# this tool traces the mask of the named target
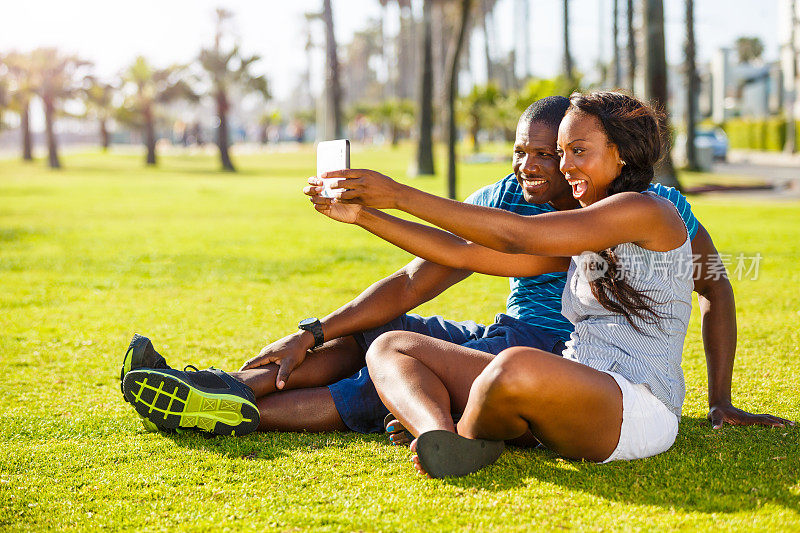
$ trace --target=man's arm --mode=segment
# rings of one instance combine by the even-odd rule
[[[454,269],[416,258],[407,265],[393,274],[371,285],[358,296],[321,320],[324,337],[326,341],[345,336],[380,326],[435,297],[448,288],[469,276],[471,271]],[[306,354],[314,345],[313,335],[307,331],[299,330],[264,347],[259,354],[246,362],[240,370],[257,368],[274,362],[281,366],[275,384],[281,389],[289,375],[305,358]]]
[[[790,421],[768,414],[752,414],[732,406],[731,391],[732,377],[737,337],[736,314],[733,290],[718,253],[709,234],[702,225],[698,225],[698,231],[692,242],[692,249],[696,262],[695,287],[701,314],[701,329],[707,365],[709,410],[708,417],[714,428],[721,428],[724,423],[735,425],[758,425],[783,426]],[[713,275],[710,268],[713,264]]]
[[[324,334],[326,340],[345,336],[380,326],[437,296],[445,290],[469,276],[473,272],[466,270],[460,270],[444,266],[415,257],[408,265],[393,274],[371,285],[357,297],[321,320]]]

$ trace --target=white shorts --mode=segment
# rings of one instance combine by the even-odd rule
[[[633,384],[624,377],[616,373],[605,371],[615,379],[622,392],[623,402],[623,415],[619,441],[614,451],[603,463],[618,460],[631,460],[653,456],[668,450],[674,442],[678,432],[678,418],[658,399],[654,396],[649,387],[643,384]]]

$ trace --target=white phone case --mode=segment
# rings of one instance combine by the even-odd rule
[[[350,169],[350,149],[349,140],[345,139],[326,141],[320,142],[317,147],[317,177],[326,172],[346,169]],[[333,190],[340,179],[332,178],[323,180],[323,190],[320,195],[327,198],[334,197]]]

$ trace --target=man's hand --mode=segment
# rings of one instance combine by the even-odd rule
[[[315,177],[311,177],[307,180],[310,185],[303,189],[304,194],[309,196],[312,203],[317,211],[337,221],[345,223],[352,224],[356,222],[363,207],[357,204],[344,204],[333,199],[320,196],[323,188],[321,179]]]
[[[787,425],[795,426],[795,422],[772,415],[768,414],[753,414],[734,407],[732,404],[712,406],[706,418],[711,422],[713,429],[722,428],[725,423],[732,425],[759,425],[775,427],[784,427]]]
[[[314,341],[313,337],[309,332],[299,331],[276,341],[262,348],[258,355],[245,362],[240,371],[258,368],[274,362],[279,366],[276,382],[277,389],[282,389],[292,371],[303,362],[308,351],[313,347]]]

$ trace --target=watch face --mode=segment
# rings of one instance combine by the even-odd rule
[[[311,317],[312,318],[307,318],[299,322],[298,327],[308,327],[317,322],[318,320],[317,318]]]

